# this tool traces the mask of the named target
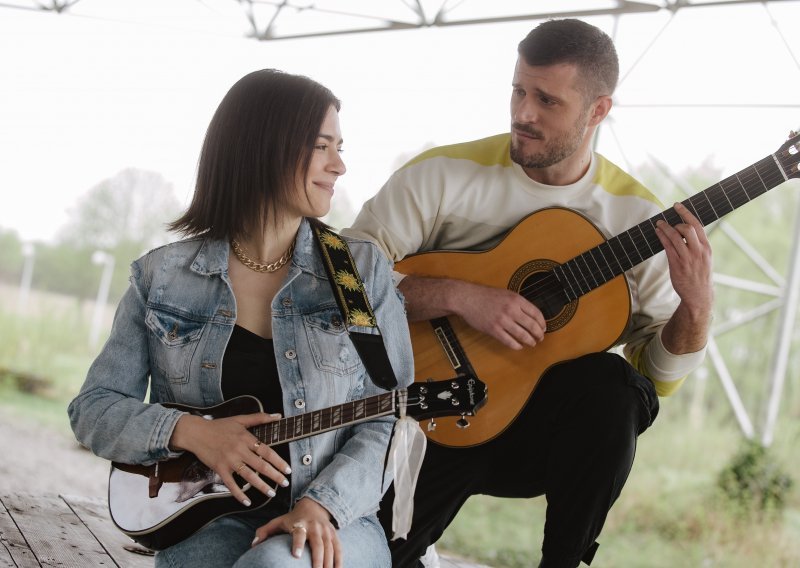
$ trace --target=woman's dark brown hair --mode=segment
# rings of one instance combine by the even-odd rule
[[[240,239],[259,233],[267,220],[276,221],[280,212],[285,209],[296,189],[298,174],[305,180],[315,143],[324,119],[331,106],[339,111],[340,102],[329,89],[308,78],[271,69],[265,69],[248,74],[233,85],[221,102],[209,125],[199,159],[197,181],[192,201],[185,213],[169,225],[170,229],[191,236],[203,234],[211,238]]]

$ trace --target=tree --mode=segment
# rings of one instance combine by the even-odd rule
[[[177,217],[180,207],[171,184],[160,173],[129,168],[97,184],[78,202],[71,220],[60,232],[57,248],[68,248],[79,252],[77,258],[85,259],[80,268],[74,266],[70,277],[58,266],[53,265],[53,271],[48,275],[39,274],[39,282],[47,281],[46,288],[74,293],[76,289],[81,297],[90,297],[96,292],[98,268],[92,265],[90,259],[93,251],[102,250],[112,255],[116,261],[109,299],[115,303],[128,286],[129,262],[149,250],[169,241],[166,223]],[[61,282],[49,282],[57,277]],[[87,278],[91,280],[93,284],[87,285]]]
[[[81,247],[92,247],[110,251],[125,243],[137,243],[142,252],[167,241],[166,223],[177,216],[179,206],[171,184],[159,173],[129,168],[101,182],[89,190],[76,207],[73,218],[61,231],[61,241]]]

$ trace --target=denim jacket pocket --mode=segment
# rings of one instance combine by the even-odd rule
[[[358,370],[360,359],[347,333],[338,309],[329,309],[304,316],[304,326],[313,358],[318,369],[340,375],[350,374]]]
[[[150,331],[150,348],[154,363],[169,382],[183,384],[189,381],[189,371],[191,360],[197,348],[205,323],[185,319],[168,312],[152,309],[148,309],[145,320],[147,326]]]

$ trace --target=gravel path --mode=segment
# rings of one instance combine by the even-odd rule
[[[79,446],[75,440],[64,433],[36,423],[23,421],[16,418],[4,409],[0,408],[0,492],[6,492],[52,495],[63,494],[105,498],[107,494],[108,462],[97,457]]]

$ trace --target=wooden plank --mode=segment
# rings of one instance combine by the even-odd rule
[[[106,500],[70,495],[61,495],[61,497],[78,517],[89,529],[118,566],[122,568],[152,568],[154,564],[153,555],[145,554],[146,550],[134,542],[116,527],[110,517]]]
[[[90,531],[72,511],[63,500],[57,497],[56,496],[5,495],[1,498],[6,508],[40,565],[67,568],[105,567],[116,566],[113,561]]]
[[[6,495],[0,495],[0,565],[4,568],[10,567],[17,568],[38,568],[39,564],[20,531],[5,504]]]

